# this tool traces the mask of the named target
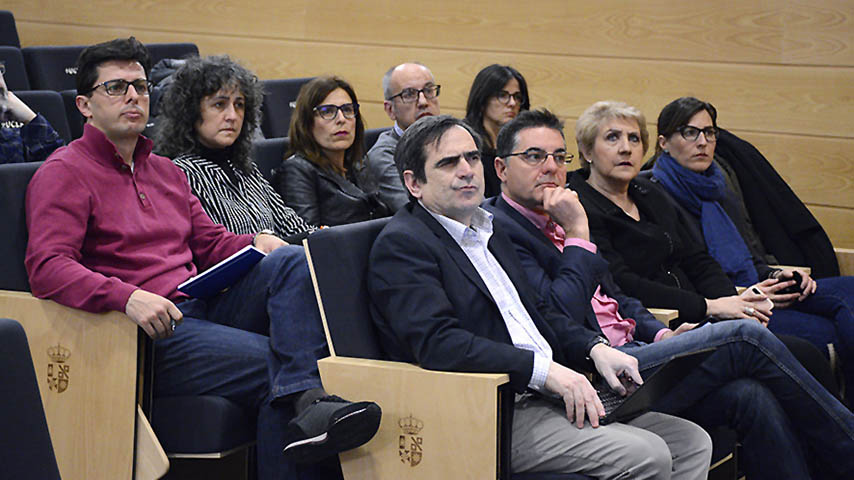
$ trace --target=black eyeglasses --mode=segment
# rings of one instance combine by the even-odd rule
[[[496,94],[496,98],[503,104],[509,104],[511,96],[517,104],[522,104],[525,98],[521,91],[520,92],[516,92],[512,94],[506,90],[502,90]]]
[[[523,161],[532,166],[538,166],[544,163],[549,156],[552,156],[555,162],[559,166],[564,166],[569,164],[573,160],[574,155],[565,151],[561,151],[547,152],[541,149],[532,147],[522,152],[509,153],[504,155],[498,155],[502,157],[519,156]]]
[[[707,142],[714,142],[719,134],[719,130],[717,127],[711,126],[701,129],[690,125],[686,125],[681,127],[677,130],[685,140],[694,142],[699,138],[699,134],[702,132]]]
[[[133,85],[137,95],[148,96],[153,86],[152,82],[145,79],[139,79],[129,82],[123,79],[114,79],[93,86],[87,93],[91,92],[102,86],[103,86],[107,95],[112,96],[122,96],[126,94],[130,85]]]
[[[323,120],[331,120],[336,119],[339,109],[345,118],[350,119],[355,117],[359,110],[359,103],[348,103],[341,105],[325,104],[314,107],[313,109]]]
[[[426,100],[430,100],[439,96],[441,85],[428,85],[421,89],[409,88],[404,88],[401,92],[388,98],[389,101],[399,96],[403,103],[411,103],[417,101],[419,94],[423,94]]]

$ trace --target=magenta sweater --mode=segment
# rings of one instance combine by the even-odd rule
[[[100,130],[87,124],[81,138],[55,151],[33,177],[27,190],[26,209],[29,240],[25,261],[33,294],[38,297],[52,299],[62,304],[93,312],[113,310],[124,312],[128,298],[135,289],[140,288],[176,301],[187,297],[176,290],[178,284],[252,242],[252,235],[234,235],[211,221],[190,189],[186,175],[168,159],[152,154],[152,141],[140,135],[135,151],[133,171],[124,164],[114,145]]]

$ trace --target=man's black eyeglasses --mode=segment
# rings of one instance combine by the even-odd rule
[[[409,88],[404,88],[401,92],[388,98],[389,102],[390,101],[399,96],[403,103],[411,103],[417,101],[419,94],[423,94],[426,100],[430,100],[437,97],[440,93],[441,85],[428,85],[421,89]]]
[[[519,156],[523,161],[532,166],[538,166],[544,163],[549,156],[552,156],[555,162],[559,166],[568,165],[573,160],[574,155],[565,151],[545,152],[547,151],[537,148],[530,148],[522,152],[509,153],[504,155],[498,155],[502,157]]]
[[[107,95],[112,96],[122,96],[126,94],[130,85],[132,85],[138,95],[147,96],[149,95],[153,86],[152,82],[145,79],[139,79],[129,82],[123,79],[114,79],[93,86],[87,93],[91,92],[102,86],[103,86]]]

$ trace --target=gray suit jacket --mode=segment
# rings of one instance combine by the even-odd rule
[[[394,162],[394,154],[400,137],[393,128],[380,134],[376,142],[366,155],[365,160],[368,178],[371,185],[376,185],[380,200],[393,212],[409,202],[408,192],[402,182]]]

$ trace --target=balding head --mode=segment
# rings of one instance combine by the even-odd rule
[[[428,99],[423,92],[417,94],[416,98],[410,102],[405,102],[399,94],[407,89],[422,90],[436,85],[432,72],[425,66],[418,63],[404,63],[389,69],[384,76],[382,81],[385,100],[384,108],[389,117],[398,124],[400,128],[404,130],[418,119],[427,116],[440,114],[439,104],[437,96]]]

